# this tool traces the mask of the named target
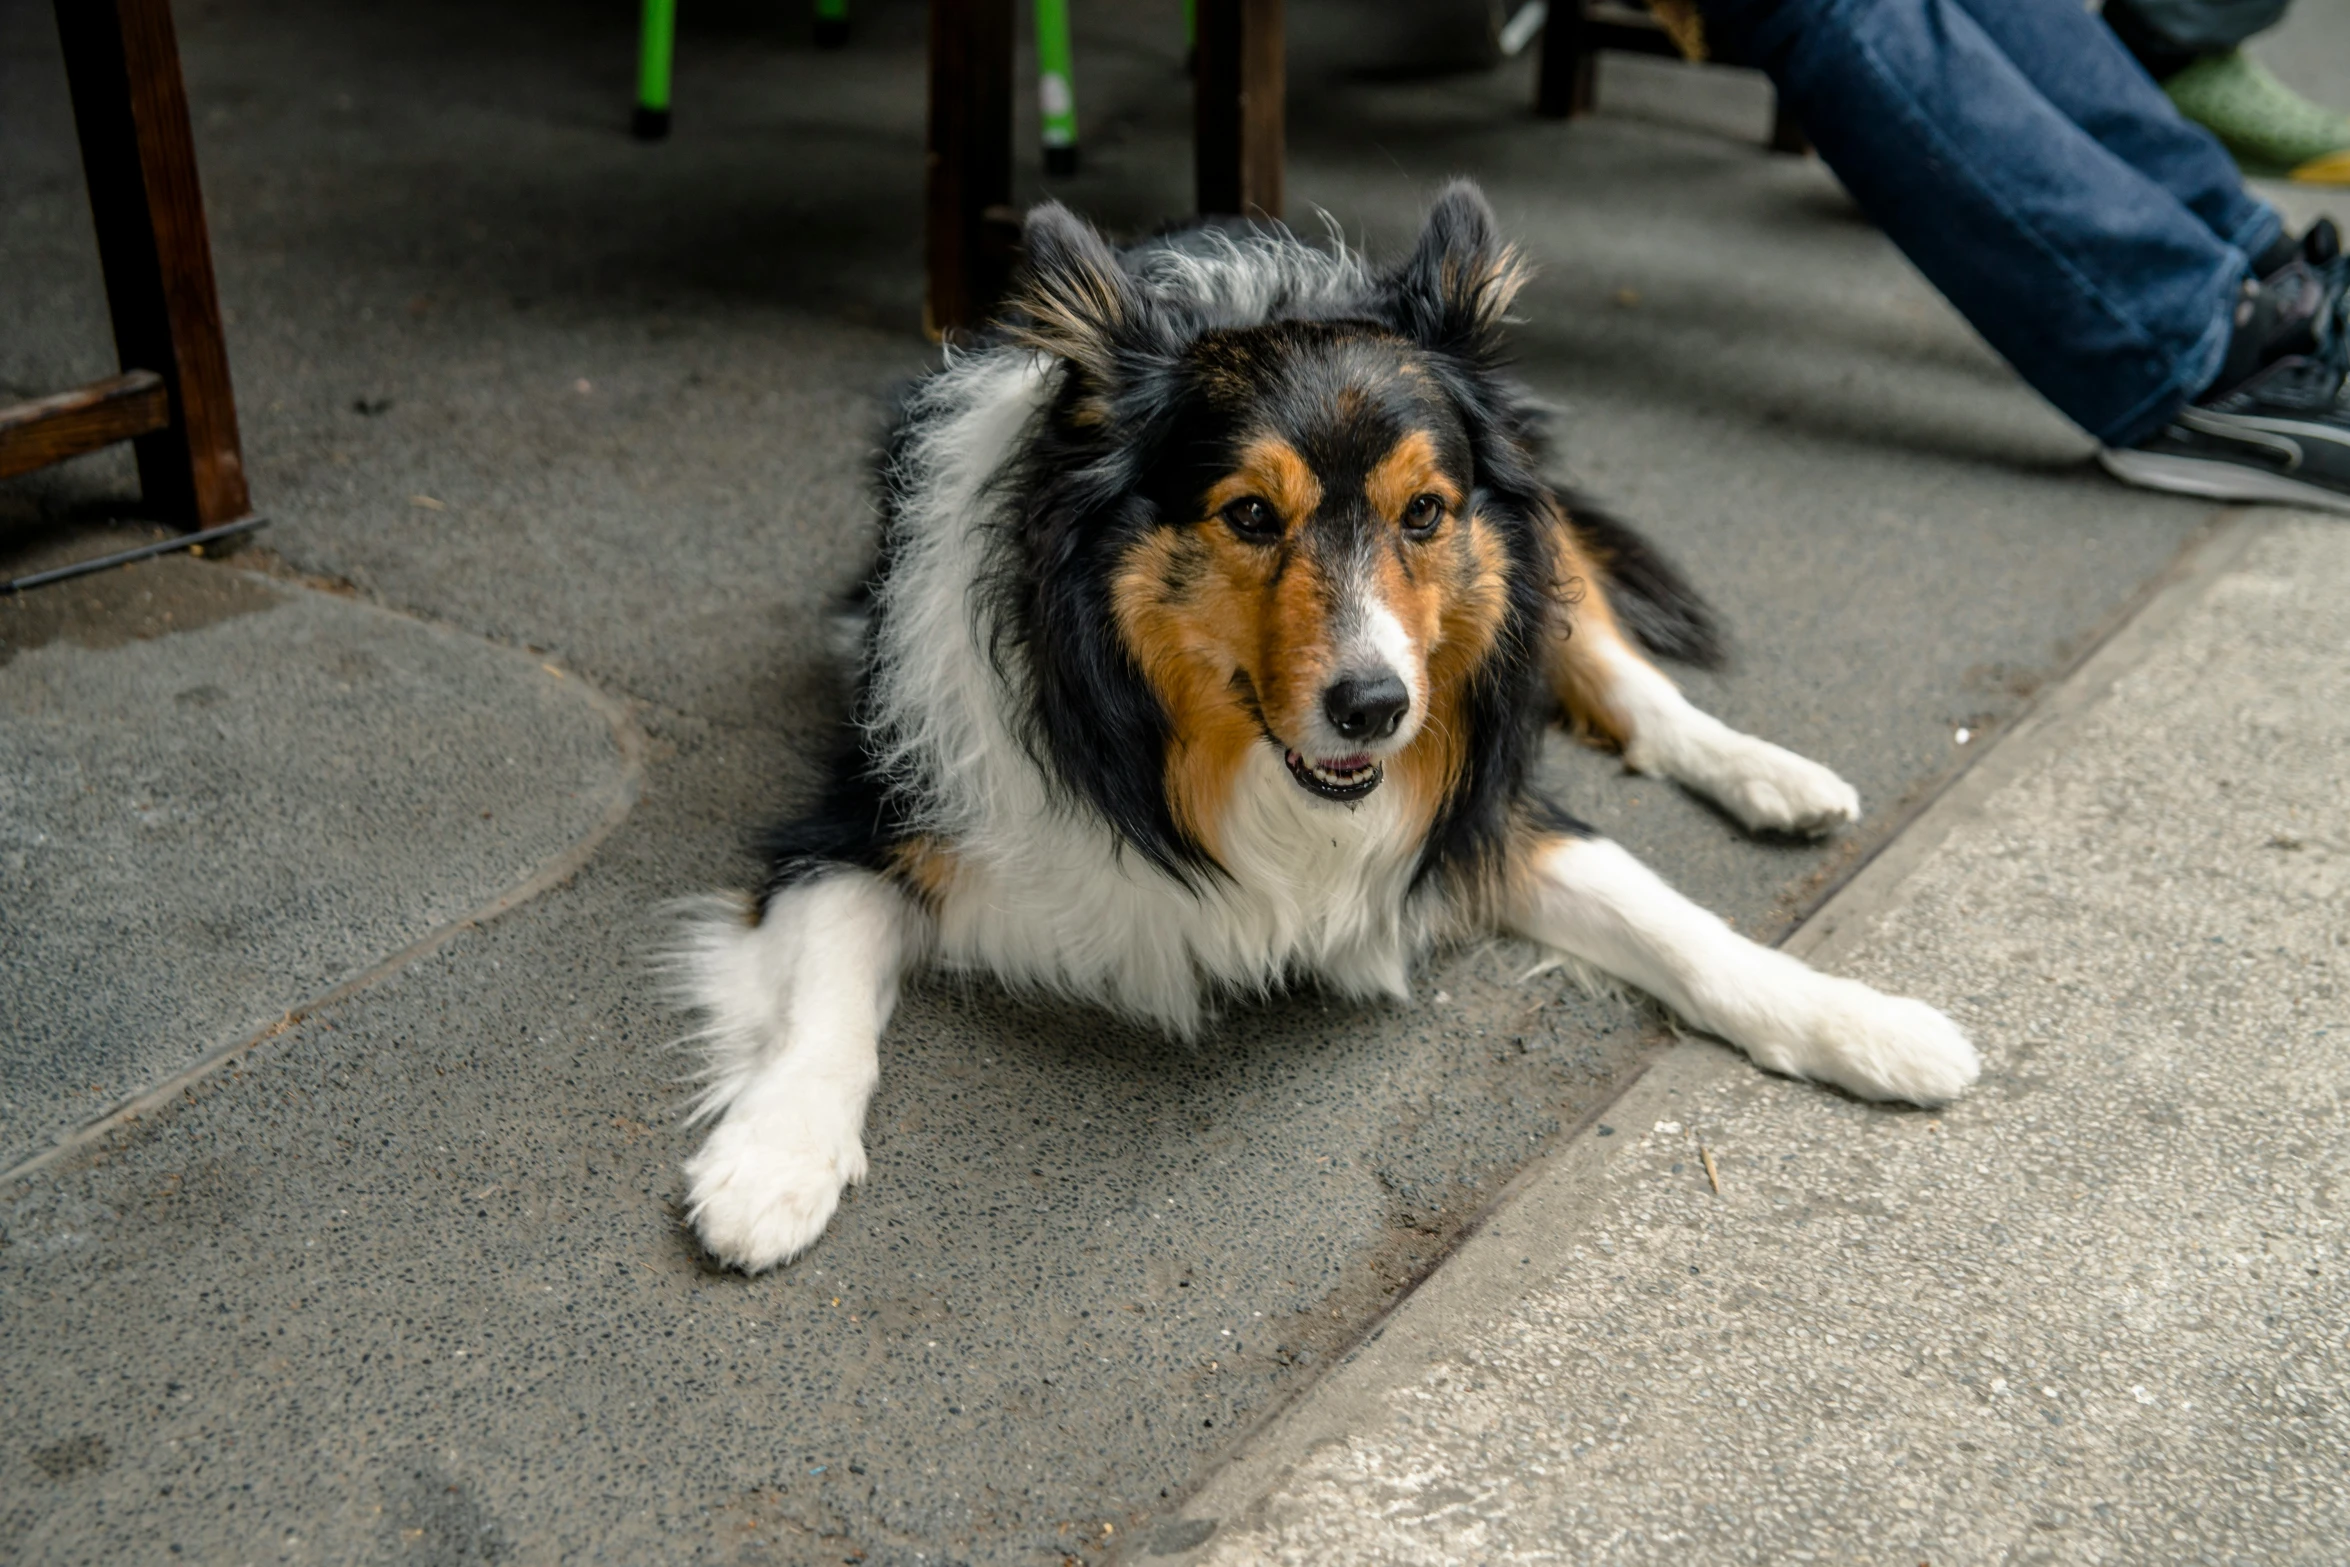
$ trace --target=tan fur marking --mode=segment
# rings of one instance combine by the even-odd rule
[[[1176,822],[1213,855],[1220,849],[1215,825],[1249,747],[1262,742],[1262,734],[1234,681],[1244,666],[1234,638],[1257,620],[1252,605],[1263,600],[1262,590],[1250,593],[1250,573],[1263,569],[1248,546],[1217,541],[1221,526],[1185,533],[1157,530],[1131,550],[1113,582],[1113,608],[1125,642],[1166,712],[1172,733],[1164,780]]]
[[[1458,261],[1449,259],[1443,265],[1439,283],[1449,297],[1469,299],[1479,326],[1489,330],[1500,325],[1510,306],[1532,277],[1531,271],[1515,245],[1504,245],[1464,276]]]
[[[1267,722],[1279,733],[1295,733],[1305,722],[1329,677],[1330,644],[1326,582],[1313,556],[1296,548],[1297,534],[1324,502],[1323,484],[1304,457],[1289,442],[1270,435],[1256,438],[1243,449],[1237,468],[1209,490],[1205,526],[1198,531],[1213,559],[1214,601],[1203,596],[1196,611],[1208,624],[1197,628],[1197,639],[1217,641],[1227,660],[1215,676],[1221,690],[1235,669],[1247,673]],[[1277,555],[1237,539],[1215,519],[1225,506],[1250,495],[1266,501],[1281,518],[1288,540]]]
[[[1522,807],[1513,814],[1504,851],[1472,896],[1485,901],[1475,916],[1484,929],[1505,921],[1505,909],[1523,906],[1550,852],[1574,840],[1548,826],[1535,823]]]
[[[1292,445],[1276,437],[1266,436],[1252,441],[1243,451],[1237,468],[1211,488],[1206,505],[1211,518],[1235,501],[1254,495],[1270,504],[1292,531],[1320,507],[1323,487],[1311,467]]]
[[[1556,608],[1548,634],[1547,668],[1553,692],[1577,738],[1603,748],[1621,750],[1631,738],[1629,717],[1611,705],[1609,697],[1615,678],[1609,655],[1649,662],[1620,629],[1608,600],[1604,575],[1563,513],[1553,512],[1550,521],[1557,564]]]
[[[1426,432],[1417,430],[1407,433],[1373,469],[1365,481],[1365,496],[1375,514],[1391,523],[1399,523],[1411,502],[1422,494],[1434,494],[1444,501],[1448,514],[1457,514],[1462,498],[1457,485],[1441,470],[1433,440]]]
[[[928,907],[935,909],[946,895],[959,871],[959,862],[953,849],[934,837],[924,836],[905,840],[892,847],[887,856],[891,873]]]
[[[1097,382],[1108,380],[1113,367],[1110,341],[1125,319],[1126,303],[1116,279],[1088,267],[1073,267],[1047,278],[1024,272],[1006,306],[1007,336],[1014,342],[1072,363]]]
[[[1424,831],[1459,778],[1467,758],[1467,721],[1464,710],[1467,685],[1494,648],[1508,609],[1507,557],[1502,543],[1482,519],[1474,516],[1450,540],[1425,555],[1419,590],[1424,596],[1415,608],[1434,622],[1425,633],[1389,588],[1391,606],[1427,653],[1428,710],[1421,732],[1390,767],[1391,785],[1403,789],[1412,803],[1412,815]]]
[[[1458,682],[1439,685],[1432,682],[1428,708],[1421,730],[1408,747],[1388,763],[1386,787],[1399,791],[1405,802],[1404,817],[1414,835],[1425,836],[1459,778],[1466,759],[1465,722],[1462,712],[1463,689]]]
[[[1294,735],[1309,724],[1334,673],[1334,635],[1329,618],[1331,587],[1320,560],[1301,550],[1290,559],[1270,592],[1256,595],[1247,610],[1246,635],[1252,647],[1245,661],[1267,721],[1280,734]]]

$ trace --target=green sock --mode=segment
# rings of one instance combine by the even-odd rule
[[[2202,58],[2170,78],[2163,88],[2182,115],[2214,132],[2248,174],[2268,176],[2286,175],[2306,164],[2350,148],[2350,118],[2316,105],[2289,88],[2241,50]]]

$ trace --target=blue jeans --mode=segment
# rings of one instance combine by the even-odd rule
[[[2104,13],[2109,24],[2123,19],[2166,53],[2187,56],[2229,51],[2281,19],[2290,0],[2109,0]]]
[[[1713,33],[1731,55],[1768,72],[1795,117],[1865,212],[2032,387],[2101,442],[2119,447],[2150,436],[2217,377],[2232,334],[2234,304],[2255,256],[2283,232],[2276,212],[2246,192],[2234,163],[2209,134],[2186,122],[2083,0],[1701,0]]]

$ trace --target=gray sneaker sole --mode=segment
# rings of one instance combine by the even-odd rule
[[[2230,501],[2279,504],[2350,515],[2350,494],[2280,474],[2264,472],[2227,461],[2151,453],[2130,449],[2100,448],[2099,461],[2108,472],[2124,482],[2153,490]]]

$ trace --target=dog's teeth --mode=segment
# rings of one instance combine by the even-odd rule
[[[1360,765],[1344,766],[1312,761],[1293,749],[1284,752],[1288,764],[1302,781],[1308,782],[1315,787],[1351,797],[1357,791],[1366,791],[1377,784],[1381,765],[1377,758],[1363,758]]]

